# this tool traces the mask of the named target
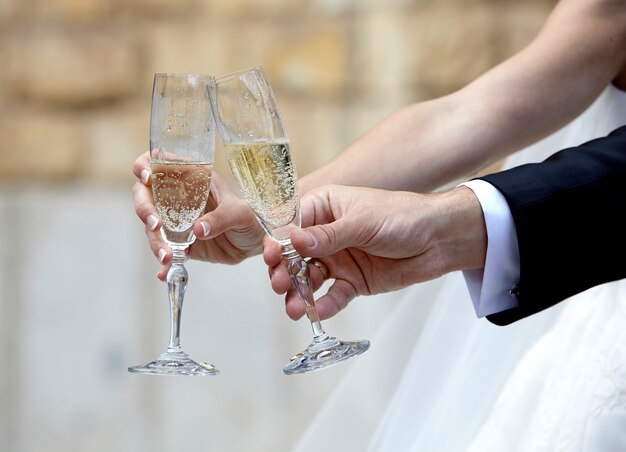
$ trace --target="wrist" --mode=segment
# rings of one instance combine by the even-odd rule
[[[436,226],[434,230],[434,244],[439,248],[439,252],[443,260],[446,272],[480,268],[484,268],[487,246],[487,234],[485,221],[480,203],[472,190],[464,185],[446,192],[433,195],[438,198],[437,203]]]

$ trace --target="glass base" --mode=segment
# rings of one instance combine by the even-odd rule
[[[359,355],[369,349],[370,343],[368,340],[355,341],[342,341],[332,337],[329,337],[324,340],[319,342],[315,341],[308,346],[307,349],[292,357],[289,363],[283,368],[283,372],[287,375],[311,372],[329,367]]]
[[[166,352],[161,355],[155,360],[147,364],[127,368],[129,372],[134,373],[152,375],[179,376],[215,376],[219,375],[220,371],[212,365],[207,363],[199,363],[192,360],[188,355],[183,352],[174,353]]]

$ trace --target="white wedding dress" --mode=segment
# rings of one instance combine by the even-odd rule
[[[454,273],[438,280],[414,286],[398,293],[398,301],[373,337],[371,350],[356,361],[343,381],[339,383],[294,449],[298,452],[316,451],[369,452],[540,452],[626,452],[626,280],[606,284],[589,290],[545,311],[506,327],[498,327],[476,318],[462,274]],[[543,160],[555,151],[601,136],[626,123],[626,93],[610,85],[584,113],[559,131],[510,157],[504,167]],[[424,302],[431,305],[425,324],[421,329]]]

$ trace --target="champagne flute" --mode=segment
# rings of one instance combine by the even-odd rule
[[[295,355],[283,369],[285,374],[305,373],[333,365],[360,354],[369,349],[369,341],[363,340],[354,342],[342,341],[327,335],[323,329],[315,306],[307,262],[297,253],[290,241],[290,232],[300,226],[299,198],[296,170],[292,161],[288,137],[270,85],[261,66],[229,75],[217,80],[211,100],[218,131],[223,143],[231,169],[241,192],[266,232],[284,247],[283,255],[287,260],[287,266],[293,285],[304,304],[313,332],[313,341],[305,350]]]
[[[187,259],[187,249],[195,240],[193,224],[204,212],[209,193],[215,149],[215,126],[209,100],[209,91],[215,82],[214,76],[155,74],[153,90],[150,131],[150,157],[153,197],[162,222],[161,233],[173,252],[172,263],[166,278],[170,307],[170,335],[167,350],[155,360],[143,365],[128,368],[129,372],[156,375],[192,375],[207,376],[218,375],[219,371],[213,365],[192,360],[183,350],[180,343],[180,324],[183,301],[187,286],[188,274],[184,264]]]

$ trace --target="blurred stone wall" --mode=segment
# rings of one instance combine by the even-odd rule
[[[444,0],[108,0],[0,0],[0,181],[56,182],[81,181],[112,184],[131,181],[130,167],[136,155],[148,148],[149,106],[153,72],[223,74],[259,64],[266,68],[284,114],[300,174],[304,174],[329,159],[400,105],[452,92],[529,43],[556,1]],[[217,157],[218,170],[226,170],[222,157]]]

